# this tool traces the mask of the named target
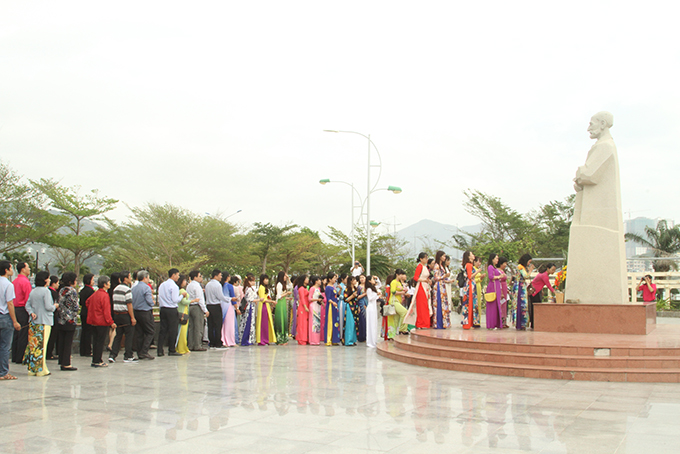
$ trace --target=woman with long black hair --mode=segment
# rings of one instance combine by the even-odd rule
[[[377,348],[378,330],[378,307],[377,302],[379,295],[376,286],[376,276],[368,276],[366,280],[366,293],[368,301],[366,309],[366,345],[370,348]]]
[[[430,293],[431,295],[428,262],[428,256],[425,252],[421,252],[418,256],[419,263],[416,268],[414,278],[416,282],[416,286],[412,300],[404,321],[405,324],[413,325],[417,328],[430,328],[430,319],[432,314],[432,310],[430,304]]]
[[[501,308],[502,294],[501,280],[503,273],[497,267],[499,260],[499,256],[494,253],[490,253],[487,264],[488,277],[489,281],[487,286],[485,295],[486,305],[486,321],[487,329],[503,329],[502,320]]]
[[[76,287],[77,277],[75,273],[71,272],[67,272],[62,275],[60,283],[58,308],[55,312],[56,316],[56,324],[58,336],[56,341],[59,348],[59,362],[62,371],[74,371],[78,369],[71,365],[71,354],[73,338],[76,327],[76,323],[79,307],[79,296]]]
[[[275,289],[276,295],[276,305],[274,311],[274,329],[277,340],[277,344],[284,345],[288,343],[288,307],[286,298],[290,293],[287,289],[287,284],[288,276],[284,271],[280,271],[277,276],[277,281]]]

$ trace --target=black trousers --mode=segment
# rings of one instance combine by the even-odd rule
[[[135,310],[134,312],[137,323],[136,325],[134,347],[138,354],[138,357],[143,357],[149,354],[149,349],[155,334],[154,318],[152,310],[147,311]]]
[[[223,345],[221,340],[222,322],[222,310],[221,305],[211,304],[206,306],[210,315],[209,314],[208,321],[208,331],[209,345],[212,347],[219,347]]]
[[[102,357],[104,346],[109,329],[109,326],[97,326],[89,325],[91,329],[92,338],[93,342],[92,349],[92,364],[99,364],[103,362]]]
[[[114,313],[113,319],[116,326],[117,324],[116,333],[109,356],[115,359],[119,353],[123,336],[125,337],[125,351],[124,358],[128,359],[134,356],[132,349],[134,338],[135,327],[131,325],[131,318],[129,313],[119,314]]]
[[[53,358],[58,355],[59,350],[59,346],[55,344],[57,344],[58,333],[57,332],[58,329],[56,321],[56,316],[54,323],[50,333],[50,337],[49,337],[45,354],[46,358]],[[57,347],[55,353],[55,346]]]
[[[179,315],[177,308],[168,308],[162,307],[160,310],[160,326],[159,339],[157,347],[157,354],[159,355],[164,354],[164,348],[167,344],[170,354],[176,352],[176,345],[178,333]]]
[[[19,331],[14,331],[11,351],[12,353],[12,362],[19,364],[22,364],[24,355],[28,342],[28,329],[29,317],[28,313],[24,307],[15,307],[15,313],[17,321],[22,327]]]
[[[72,344],[75,330],[73,324],[65,327],[59,324],[55,324],[57,331],[57,340],[59,361],[58,362],[60,366],[71,366],[71,358]]]
[[[93,337],[93,327],[87,323],[87,308],[82,306],[81,311],[81,324],[80,347],[80,356],[86,357],[92,355]]]
[[[529,298],[528,305],[530,324],[531,328],[535,327],[534,326],[534,311],[533,304],[536,303],[541,303],[542,301],[542,293],[540,292],[535,295],[533,295]]]

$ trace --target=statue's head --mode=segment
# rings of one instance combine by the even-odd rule
[[[595,114],[591,119],[589,125],[588,130],[591,139],[597,139],[601,137],[603,133],[609,130],[613,125],[613,116],[610,112],[602,111]]]

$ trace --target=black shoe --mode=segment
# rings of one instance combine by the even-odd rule
[[[64,371],[77,371],[77,368],[72,366],[67,366],[69,367],[63,366],[61,366],[61,370]]]
[[[162,351],[158,351],[157,353],[157,357],[161,357],[165,356],[163,352]]]
[[[156,359],[152,356],[147,354],[148,355],[145,355],[139,356],[139,360],[152,360]]]
[[[169,352],[168,356],[184,356],[181,353],[175,352]]]

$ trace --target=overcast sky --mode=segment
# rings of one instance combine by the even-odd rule
[[[91,2],[0,1],[0,157],[27,178],[54,177],[66,185],[80,185],[137,206],[150,202],[179,204],[200,214],[244,210],[230,219],[246,226],[254,222],[297,223],[320,231],[331,225],[350,230],[350,187],[317,183],[322,177],[354,183],[364,197],[366,192],[367,141],[359,135],[323,133],[322,129],[341,129],[370,134],[382,156],[380,187],[401,186],[403,194],[376,192],[372,198],[372,219],[402,229],[424,218],[461,226],[479,222],[463,210],[464,189],[477,189],[499,197],[521,213],[572,193],[573,176],[593,143],[586,130],[591,115],[603,109],[614,113],[614,135],[620,161],[624,217],[663,217],[680,221],[677,178],[680,167],[680,33],[672,2],[573,1],[567,2],[433,2],[313,1]],[[112,215],[122,221],[129,211],[122,205]]]

